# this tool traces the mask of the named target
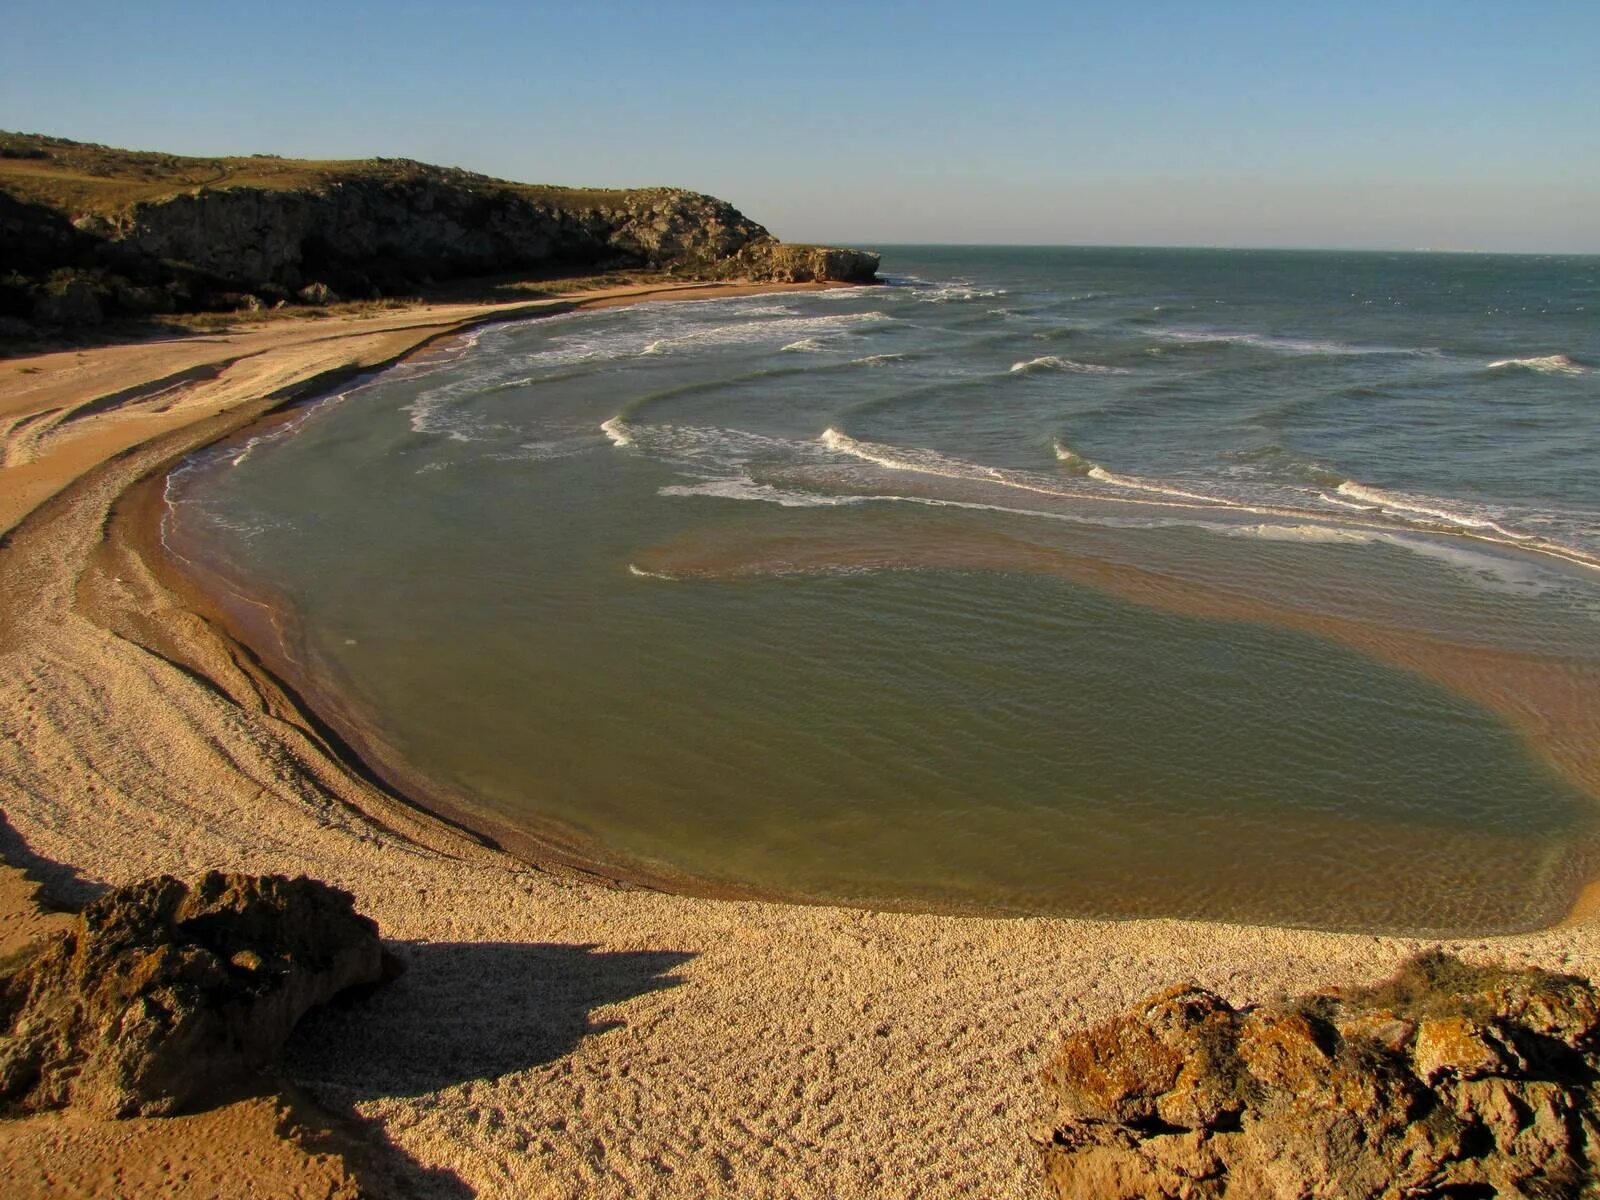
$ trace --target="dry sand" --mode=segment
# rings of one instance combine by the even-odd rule
[[[331,752],[314,724],[151,562],[136,500],[181,455],[348,370],[375,365],[492,312],[457,304],[350,319],[280,322],[236,333],[0,361],[0,417],[7,465],[0,472],[0,692],[0,852],[66,897],[162,871],[190,874],[209,868],[306,873],[350,889],[411,967],[402,979],[355,1007],[312,1014],[291,1044],[287,1070],[319,1103],[352,1122],[408,1191],[447,1197],[1032,1197],[1041,1187],[1024,1130],[1039,1113],[1033,1074],[1061,1036],[1173,981],[1194,979],[1237,1001],[1382,976],[1421,942],[1188,922],[953,918],[696,898],[605,885],[511,859],[406,806]],[[71,1194],[84,1180],[51,1192],[41,1164],[98,1163],[102,1181],[122,1169],[127,1195],[243,1194],[255,1163],[283,1151],[256,1194],[339,1195],[348,1182],[337,1162],[279,1136],[271,1107],[260,1100],[177,1125],[83,1133],[69,1118],[40,1118],[0,1139],[0,1170],[41,1194]],[[1544,933],[1443,944],[1476,958],[1600,975],[1600,927],[1584,919]],[[43,928],[14,872],[0,883],[7,939]],[[246,1147],[231,1192],[216,1144]],[[606,294],[608,304],[639,298],[634,288]]]

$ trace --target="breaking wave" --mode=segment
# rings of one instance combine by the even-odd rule
[[[1489,531],[1515,541],[1532,541],[1532,535],[1512,531],[1485,516],[1448,506],[1446,502],[1436,498],[1389,491],[1348,480],[1336,486],[1335,492],[1367,508],[1386,512],[1424,516],[1451,525],[1474,531]]]
[[[1495,361],[1488,364],[1487,370],[1522,370],[1545,374],[1582,375],[1587,373],[1587,368],[1575,361],[1564,353],[1545,356],[1512,358]]]
[[[1049,355],[1014,363],[1008,371],[1012,374],[1027,374],[1039,371],[1051,370],[1085,374],[1096,374],[1107,375],[1128,373],[1125,369],[1095,364],[1085,363],[1059,356]]]

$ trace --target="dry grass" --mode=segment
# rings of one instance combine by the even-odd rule
[[[574,210],[616,206],[640,193],[636,190],[577,188],[508,182],[452,168],[435,167],[405,159],[303,160],[264,155],[210,158],[124,150],[37,135],[0,131],[0,186],[24,201],[45,205],[75,218],[82,215],[115,216],[136,203],[218,188],[301,189],[319,190],[346,181],[412,182],[431,179],[514,193],[536,202]]]

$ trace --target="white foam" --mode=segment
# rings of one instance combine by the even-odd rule
[[[1565,353],[1545,356],[1503,359],[1489,363],[1487,370],[1520,369],[1546,374],[1581,375],[1586,374],[1586,368],[1575,362]]]
[[[1488,530],[1514,540],[1524,541],[1530,539],[1530,535],[1509,530],[1490,519],[1446,506],[1446,502],[1437,498],[1392,492],[1347,480],[1336,487],[1337,493],[1384,511],[1415,514],[1430,517],[1445,523],[1477,531]]]
[[[934,451],[921,448],[891,446],[860,441],[831,427],[819,435],[818,442],[831,450],[873,463],[886,469],[932,475],[950,478],[1007,482],[1001,470],[949,458]],[[1050,492],[1045,488],[1032,488],[1037,491]]]
[[[1342,499],[1319,490],[1318,495],[1321,500],[1331,505],[1345,509],[1366,512],[1374,512],[1374,505],[1367,503],[1354,502]]]
[[[825,343],[815,337],[807,337],[784,345],[780,348],[782,352],[815,352],[827,349]]]
[[[592,438],[585,437],[543,441],[521,442],[514,450],[487,455],[489,459],[495,461],[547,461],[575,456],[589,451],[595,447]]]
[[[1149,479],[1115,473],[1081,458],[1058,442],[1057,459],[1070,465],[1074,459],[1085,466],[1084,478],[1123,492],[1136,492],[1137,496],[1118,496],[1068,487],[1052,486],[1042,477],[950,459],[933,451],[865,443],[830,428],[818,439],[823,446],[889,469],[995,484],[1014,489],[1071,500],[1105,500],[1170,508],[1210,509],[1303,521],[1319,519],[1322,515],[1295,505],[1249,502],[1236,498],[1192,491]],[[1385,493],[1348,481],[1336,490],[1362,503],[1341,506],[1362,509],[1369,519],[1342,518],[1347,527],[1394,533],[1394,523],[1417,532],[1436,534],[1454,533],[1533,552],[1592,569],[1600,569],[1600,559],[1574,547],[1508,530],[1493,521],[1443,507],[1443,501]],[[1427,524],[1419,524],[1415,517],[1432,517]]]
[[[1169,507],[1218,507],[1250,512],[1270,511],[1221,498],[1190,492],[1130,476],[1114,474],[1084,459],[1084,477],[1120,490],[1132,490],[1165,499],[1106,496],[1078,487],[1061,488],[1058,480],[953,459],[928,449],[900,447],[859,441],[830,427],[817,439],[824,447],[870,462],[887,469],[982,482],[1065,499],[1114,499],[1122,503],[1163,504]],[[1067,449],[1058,443],[1057,458],[1066,463],[1060,451]]]
[[[601,424],[599,428],[616,447],[626,447],[633,444],[633,438],[627,425],[620,416],[614,416]]]
[[[1087,374],[1127,374],[1124,369],[1101,365],[1084,363],[1060,356],[1049,355],[1015,363],[1009,369],[1010,374],[1024,374],[1042,370],[1053,370]]]
[[[876,366],[889,365],[903,359],[904,355],[900,353],[886,353],[872,355],[852,360],[851,365]]]
[[[1234,504],[1224,499],[1174,488],[1137,477],[1115,474],[1095,464],[1087,472],[1088,478],[1117,487],[1124,488],[1212,505],[1245,508],[1250,506],[1239,504]]]
[[[627,567],[631,575],[638,577],[667,581],[676,581],[677,577],[669,573],[646,570],[630,562]]]
[[[912,276],[902,277],[889,277],[887,281],[892,285],[902,287],[911,293],[910,298],[921,303],[955,303],[994,298],[1008,294],[1006,289],[986,287],[962,280],[933,283]]]
[[[658,491],[657,495],[683,497],[710,497],[724,499],[772,503],[785,507],[835,507],[858,504],[869,498],[850,495],[834,495],[783,488],[756,482],[744,474],[730,478],[709,479],[696,484],[663,486]]]
[[[1076,474],[1088,475],[1091,470],[1098,468],[1098,464],[1078,454],[1063,442],[1058,439],[1054,443],[1055,458]]]
[[[1170,329],[1152,332],[1154,336],[1163,341],[1200,345],[1219,343],[1245,345],[1289,354],[1325,356],[1358,356],[1381,355],[1425,356],[1437,353],[1430,348],[1416,348],[1353,344],[1330,340],[1287,337],[1251,332]],[[1146,353],[1160,353],[1159,349],[1153,348]]]
[[[740,320],[715,323],[657,320],[646,330],[631,337],[617,337],[618,331],[610,331],[603,339],[587,339],[580,343],[543,352],[537,358],[542,362],[586,361],[633,356],[657,356],[711,347],[778,343],[785,350],[825,334],[846,332],[897,320],[887,314],[871,310],[863,312],[805,316],[795,315],[759,320]],[[822,348],[820,342],[816,347],[798,346],[803,349]]]
[[[1246,525],[1220,525],[1213,526],[1228,536],[1258,538],[1263,540],[1334,544],[1369,544],[1385,540],[1387,535],[1371,530],[1306,523],[1292,524],[1258,523]]]
[[[1474,584],[1521,594],[1564,587],[1562,578],[1528,561],[1515,560],[1450,542],[1435,531],[1406,531],[1315,520],[1312,514],[1286,514],[1286,520],[1249,522],[1209,519],[1170,512],[1138,516],[1035,508],[931,496],[910,496],[887,493],[838,495],[760,483],[743,474],[660,488],[661,496],[722,498],[727,500],[766,503],[793,508],[820,508],[889,503],[992,513],[1099,527],[1131,529],[1190,529],[1227,537],[1317,545],[1386,545],[1440,562]],[[831,429],[823,438],[833,448],[893,469],[997,482],[1050,496],[1070,496],[1066,493],[1023,484],[1013,478],[996,478],[991,469],[944,458],[931,451],[898,451],[919,458],[915,464],[881,451],[893,449],[860,442]],[[1262,510],[1213,502],[1205,507],[1222,512],[1258,512]],[[1158,506],[1169,510],[1195,506],[1165,503]]]

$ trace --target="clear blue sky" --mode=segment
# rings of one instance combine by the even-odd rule
[[[197,2],[8,0],[0,52],[0,127],[185,154],[270,152],[317,157],[409,156],[529,181],[600,185],[677,184],[725,196],[787,240],[1421,247],[1600,252],[1600,0],[1248,2],[940,3],[604,2],[562,3]]]

